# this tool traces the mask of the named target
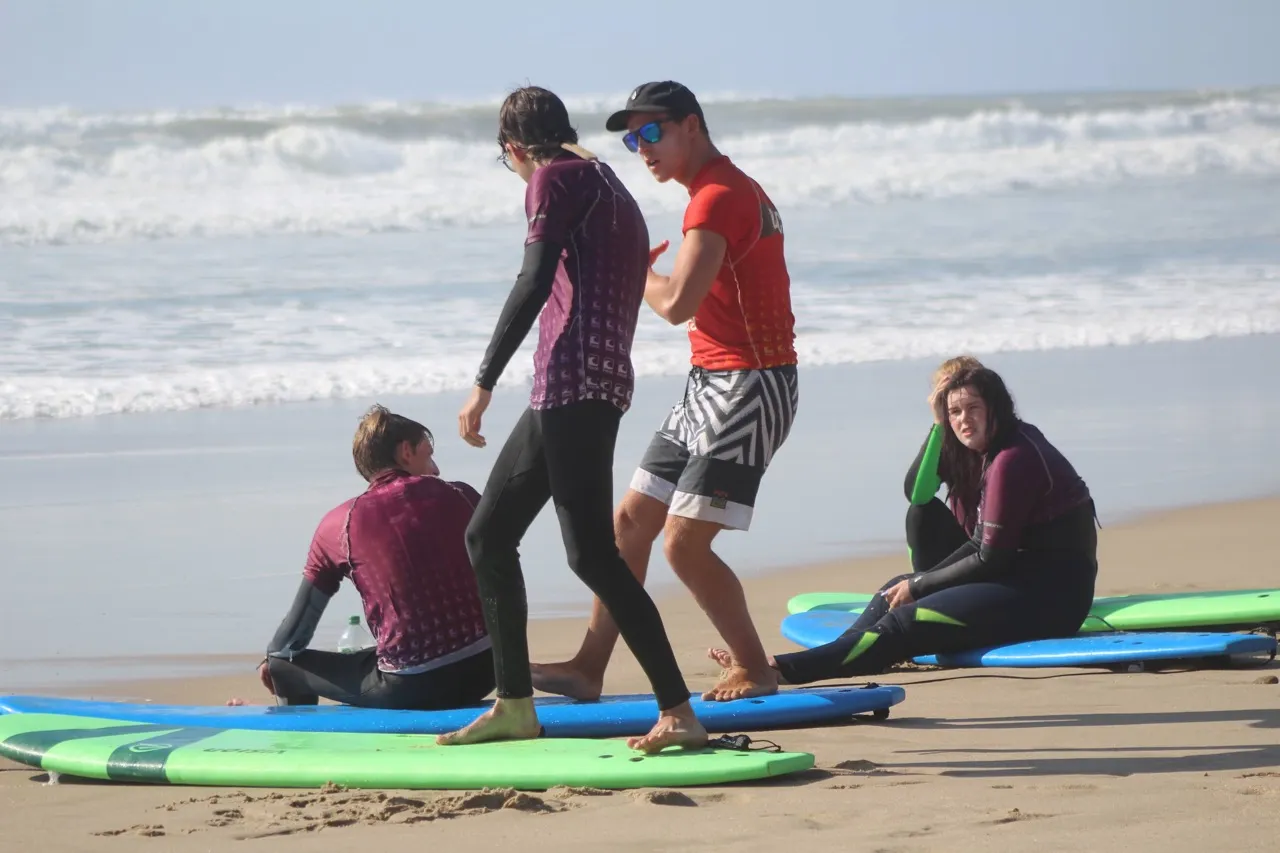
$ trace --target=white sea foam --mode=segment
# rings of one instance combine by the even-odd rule
[[[20,245],[276,234],[360,234],[511,221],[519,217],[506,172],[494,163],[494,104],[381,104],[342,108],[294,108],[130,115],[86,115],[63,110],[0,111],[0,242]],[[924,103],[711,99],[706,112],[720,145],[760,179],[783,208],[914,198],[942,198],[1215,175],[1280,176],[1280,94],[1268,90],[1253,93],[1044,103],[991,100]],[[615,164],[649,211],[672,211],[681,201],[649,180],[615,137],[596,132],[612,98],[572,98],[586,144]]]
[[[482,103],[263,107],[197,113],[83,114],[58,108],[0,113],[0,419],[61,418],[457,390],[469,386],[519,261],[521,184],[495,161],[496,98]],[[1280,332],[1280,90],[1250,92],[886,101],[706,98],[708,121],[720,145],[764,185],[783,211],[802,365],[833,364],[982,352],[1132,344]],[[587,132],[583,141],[613,162],[646,209],[654,239],[676,237],[685,192],[653,181],[611,135]],[[634,350],[639,375],[679,374],[688,368],[688,341],[645,310]],[[580,128],[598,127],[623,96],[569,98]],[[510,394],[529,378],[531,338],[503,376]]]
[[[433,302],[431,312],[415,310],[411,301],[350,308],[339,315],[297,304],[263,312],[154,306],[67,318],[52,327],[46,322],[32,323],[13,340],[19,370],[0,376],[0,419],[83,416],[435,392],[468,388],[498,306],[456,299]],[[1155,270],[1128,277],[1083,274],[937,280],[915,284],[856,288],[796,286],[795,309],[799,322],[798,348],[803,365],[946,356],[961,351],[982,352],[1132,344],[1280,332],[1280,267],[1217,266]],[[647,315],[641,325],[634,358],[640,376],[681,373],[687,369],[688,346],[683,334]],[[504,375],[502,386],[511,390],[529,378],[528,342]],[[40,344],[50,336],[78,342],[78,346],[52,348]]]

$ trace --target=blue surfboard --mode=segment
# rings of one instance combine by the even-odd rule
[[[57,697],[12,695],[0,697],[0,713],[51,713],[166,725],[306,732],[412,733],[426,734],[452,731],[473,721],[489,704],[442,711],[403,711],[358,708],[342,705],[288,706],[189,706],[92,701]],[[901,687],[869,685],[819,688],[787,688],[774,695],[722,702],[693,699],[691,705],[709,732],[753,731],[833,722],[864,713],[887,716],[889,708],[906,698]],[[539,721],[551,737],[606,737],[645,734],[658,719],[658,708],[653,694],[607,695],[597,702],[580,702],[560,697],[537,697]]]
[[[1026,667],[1105,666],[1161,660],[1198,659],[1250,654],[1275,654],[1277,639],[1263,634],[1180,632],[1105,633],[1083,634],[1067,638],[1030,641],[944,654],[919,656],[912,659],[916,664],[949,667]],[[857,614],[825,610],[816,610],[792,614],[782,621],[781,630],[784,637],[806,648],[812,648],[833,641],[854,624]]]

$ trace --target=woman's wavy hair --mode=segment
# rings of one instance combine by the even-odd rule
[[[976,514],[987,460],[1012,442],[1018,431],[1019,420],[1013,398],[1001,377],[993,370],[983,367],[970,367],[959,371],[948,381],[935,401],[935,413],[940,422],[945,425],[940,464],[949,474],[948,495],[959,504],[968,523],[976,523]],[[947,401],[951,393],[967,387],[972,389],[986,404],[990,440],[984,453],[976,453],[963,445],[950,427]]]

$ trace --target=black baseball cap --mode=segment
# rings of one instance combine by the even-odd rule
[[[606,122],[606,130],[613,132],[625,130],[629,117],[634,113],[668,113],[678,119],[695,114],[705,126],[705,121],[701,107],[693,93],[686,86],[673,81],[643,83],[633,91],[627,101],[625,108],[612,114]]]

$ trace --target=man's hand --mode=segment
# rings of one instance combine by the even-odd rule
[[[727,241],[721,234],[696,227],[687,232],[675,259],[671,276],[664,276],[654,271],[651,264],[667,250],[669,243],[665,241],[650,250],[650,265],[646,280],[645,299],[654,312],[673,325],[685,324],[695,316],[700,304],[713,285],[727,253]]]
[[[458,418],[460,436],[469,444],[475,447],[482,448],[486,446],[486,440],[480,433],[482,417],[491,400],[491,392],[475,385],[470,396],[460,412]]]
[[[901,606],[909,605],[915,601],[910,588],[909,580],[904,579],[883,593],[883,597],[891,610]]]
[[[651,269],[657,260],[669,247],[669,240],[664,240],[659,245],[651,249],[649,255],[649,265]]]

